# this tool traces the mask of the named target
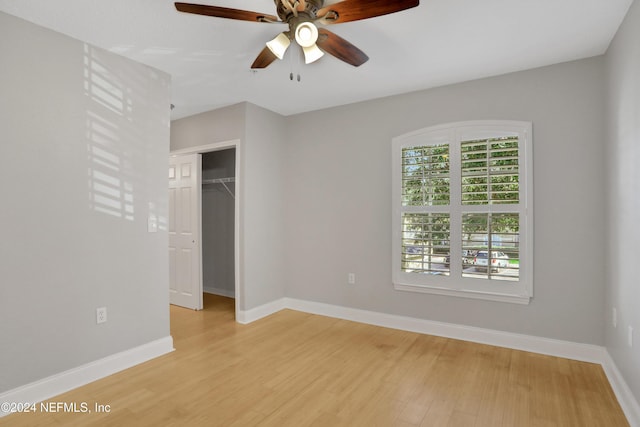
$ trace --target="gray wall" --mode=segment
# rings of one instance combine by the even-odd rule
[[[640,313],[639,307],[640,295],[637,271],[640,236],[640,29],[640,4],[636,1],[631,7],[606,55],[607,85],[607,133],[605,145],[607,156],[607,189],[603,204],[609,207],[607,214],[607,248],[605,262],[607,267],[606,332],[606,346],[636,397],[640,398]],[[629,325],[634,328],[635,341],[633,349],[627,346],[627,333]],[[612,311],[615,306],[618,313],[618,324],[614,329]]]
[[[171,122],[171,136],[170,141],[172,151],[220,142],[238,139],[244,139],[245,133],[246,111],[246,103],[242,103],[219,109],[212,112],[207,112]]]
[[[285,120],[282,116],[252,104],[247,104],[246,142],[243,148],[243,162],[241,166],[243,173],[243,206],[242,210],[244,258],[245,309],[252,308],[285,296],[285,240],[284,210],[288,201],[285,191],[285,157],[286,147]]]
[[[235,198],[231,195],[235,193],[235,182],[225,183],[227,189],[221,184],[202,185],[202,230],[203,282],[204,288],[226,296],[234,296],[235,290],[234,236],[235,212]],[[202,155],[202,180],[235,177],[235,149],[227,149],[208,153]]]
[[[591,344],[604,345],[604,264],[604,206],[599,201],[604,193],[603,149],[604,125],[603,57],[594,58],[288,117],[286,193],[286,230],[287,296],[297,298],[381,312]],[[477,119],[511,119],[533,121],[535,246],[534,297],[529,306],[395,291],[391,283],[391,141],[394,136],[435,124]],[[348,272],[356,273],[357,284],[347,285]]]
[[[167,170],[169,146],[169,76],[157,71],[0,12],[0,127],[2,131],[0,179],[0,223],[3,231],[0,246],[0,392],[169,336],[167,232],[147,233],[147,217],[153,214],[166,224],[167,210]],[[108,323],[96,326],[96,307],[108,308]]]
[[[282,116],[248,103],[244,103],[173,121],[171,128],[171,149],[175,150],[237,139],[241,140],[240,147],[236,153],[236,160],[240,165],[240,173],[236,187],[240,196],[240,231],[241,235],[240,258],[240,296],[236,295],[242,310],[247,310],[275,300],[284,296],[284,221],[283,214],[285,203],[284,193],[285,121]]]

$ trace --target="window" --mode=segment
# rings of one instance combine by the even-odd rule
[[[532,192],[532,163],[531,123],[510,121],[474,121],[433,127],[393,138],[393,280],[395,289],[470,297],[527,304],[532,296],[533,265]]]

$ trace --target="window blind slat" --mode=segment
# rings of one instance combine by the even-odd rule
[[[518,137],[505,137],[503,138],[490,138],[481,140],[461,141],[461,174],[462,180],[461,191],[462,205],[519,204],[519,176]]]
[[[426,206],[445,205],[449,204],[450,198],[449,144],[437,144],[427,146],[409,147],[402,149],[402,206]]]
[[[402,233],[401,267],[404,272],[428,274],[449,274],[449,266],[445,260],[450,249],[450,215],[446,213],[403,213],[401,229]]]

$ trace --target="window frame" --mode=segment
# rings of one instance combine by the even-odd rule
[[[482,120],[450,123],[432,126],[392,138],[392,282],[396,290],[426,293],[523,304],[528,304],[533,296],[533,172],[532,123],[525,121],[499,120]],[[462,205],[461,187],[462,183],[461,152],[461,143],[468,140],[518,135],[519,204]],[[518,282],[487,278],[462,277],[462,216],[467,213],[485,213],[519,213],[519,252],[520,266]],[[410,273],[402,271],[402,216],[404,212],[429,213],[450,212],[450,270],[448,275]],[[450,167],[449,171],[450,193],[450,205],[414,207],[402,205],[402,148],[432,145],[449,143]]]

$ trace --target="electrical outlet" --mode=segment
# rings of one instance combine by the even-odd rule
[[[633,347],[633,330],[632,326],[629,326],[628,329],[628,345],[629,347]]]
[[[356,282],[356,280],[355,273],[349,273],[348,276],[348,284],[355,284]]]
[[[96,309],[96,323],[99,324],[107,322],[107,311],[106,307],[101,307]]]
[[[614,307],[612,310],[612,323],[614,328],[618,327],[617,326],[617,309]]]

